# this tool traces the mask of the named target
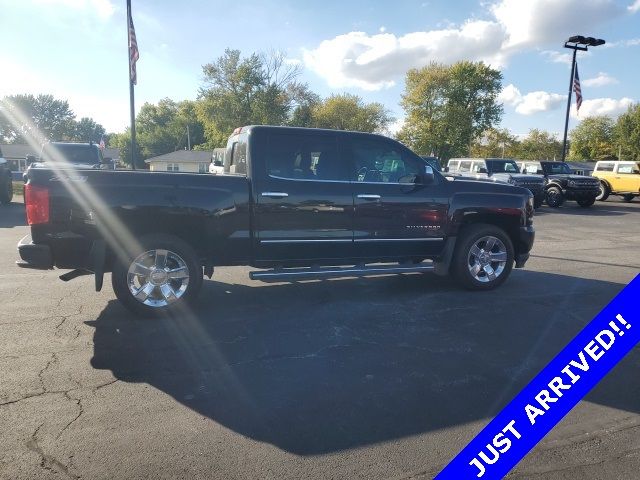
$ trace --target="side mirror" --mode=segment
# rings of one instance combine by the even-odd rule
[[[422,183],[426,185],[431,184],[435,181],[435,177],[433,169],[434,168],[429,165],[427,165],[422,176]]]
[[[488,171],[486,167],[481,167],[478,169],[478,173],[484,174],[488,173]]]
[[[223,162],[220,160],[214,160],[213,163],[213,165],[217,167],[221,167],[223,166]]]
[[[539,168],[536,172],[537,174],[542,175],[544,174],[544,171],[540,169]]]
[[[29,165],[36,162],[36,156],[31,154],[27,154],[26,157],[26,164]]]

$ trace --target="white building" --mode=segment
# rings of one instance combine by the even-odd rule
[[[172,152],[147,159],[145,162],[149,164],[150,171],[164,172],[208,173],[210,164],[212,157],[212,151],[180,150]]]

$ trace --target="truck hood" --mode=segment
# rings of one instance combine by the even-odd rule
[[[587,176],[571,174],[556,174],[547,176],[549,179],[564,180],[568,180],[575,181],[576,183],[597,184],[600,182],[594,177]]]
[[[495,193],[516,194],[520,194],[527,197],[531,195],[528,189],[522,187],[516,186],[500,181],[496,181],[491,178],[481,178],[475,179],[467,177],[457,176],[452,176],[448,179],[456,183],[456,189],[455,193]]]

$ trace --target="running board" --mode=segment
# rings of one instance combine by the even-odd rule
[[[433,262],[424,262],[415,264],[377,264],[368,266],[364,265],[345,267],[315,267],[293,268],[282,268],[260,271],[253,271],[249,273],[251,279],[266,282],[295,281],[299,280],[347,277],[358,277],[376,275],[411,273],[427,272],[436,270]]]

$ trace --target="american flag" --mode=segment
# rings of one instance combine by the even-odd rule
[[[579,111],[580,108],[582,103],[582,96],[580,83],[577,63],[575,67],[575,72],[573,80],[573,91],[575,92],[576,98],[576,111]]]
[[[129,55],[130,74],[130,78],[131,82],[135,85],[137,84],[137,80],[136,63],[139,58],[139,53],[135,31],[134,25],[132,19],[130,1],[128,3],[128,26],[129,24],[128,33]]]
[[[105,143],[104,138],[102,135],[99,144],[99,146],[100,150],[104,151],[105,147]]]

